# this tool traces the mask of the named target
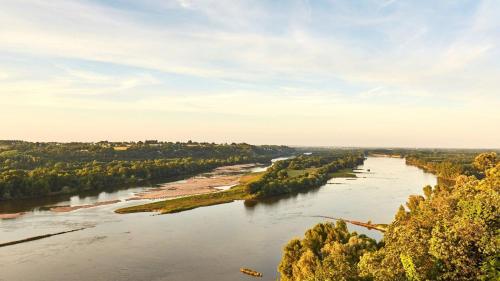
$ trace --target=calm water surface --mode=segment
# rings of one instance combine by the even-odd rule
[[[256,280],[239,273],[239,267],[248,267],[264,273],[262,280],[276,280],[276,268],[280,260],[282,247],[293,237],[301,237],[305,230],[324,220],[310,216],[323,215],[380,223],[387,223],[391,221],[399,205],[404,203],[410,194],[420,194],[423,186],[427,184],[436,185],[436,177],[406,164],[403,159],[369,157],[361,168],[357,179],[334,179],[324,186],[309,192],[249,206],[240,201],[222,205],[200,208],[182,213],[157,216],[146,213],[123,215],[114,214],[113,210],[123,206],[140,203],[135,201],[57,214],[37,208],[32,212],[18,219],[0,221],[0,243],[32,236],[84,227],[92,227],[85,230],[22,244],[0,248],[0,280],[163,280],[167,281],[212,280],[228,281],[241,280]],[[84,198],[75,197],[58,205],[70,204],[77,205],[130,197],[131,193],[142,189],[136,188]],[[354,226],[348,226],[353,230],[378,239],[382,236],[377,232]]]

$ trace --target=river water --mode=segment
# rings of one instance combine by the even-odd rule
[[[264,274],[263,280],[276,280],[276,269],[281,257],[281,250],[288,240],[295,237],[301,237],[307,229],[324,220],[313,216],[322,215],[378,223],[390,223],[399,205],[404,203],[410,194],[421,194],[423,185],[436,185],[436,177],[417,168],[406,165],[404,159],[377,157],[369,157],[359,169],[358,179],[334,179],[320,188],[284,198],[266,201],[250,206],[241,201],[220,205],[201,208],[176,214],[156,215],[145,213],[122,215],[115,214],[113,210],[123,206],[137,204],[139,202],[127,202],[64,213],[55,213],[36,208],[28,214],[17,219],[0,221],[0,243],[28,237],[83,227],[91,227],[85,230],[16,245],[0,248],[0,280],[10,281],[21,280],[133,280],[198,281],[207,280],[230,281],[255,279],[239,272],[240,267],[252,268]],[[132,192],[142,188],[135,188],[83,198],[75,197],[58,205],[70,204],[79,205],[92,202],[128,198]],[[376,231],[350,225],[350,229],[380,240],[381,234]]]

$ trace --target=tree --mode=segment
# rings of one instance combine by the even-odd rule
[[[482,172],[494,167],[498,161],[496,152],[491,152],[489,153],[482,153],[475,158],[473,164],[475,168]]]
[[[499,280],[500,250],[500,164],[491,154],[476,157],[479,167],[487,168],[482,172],[484,178],[479,179],[474,176],[462,175],[456,178],[455,185],[451,187],[438,185],[432,189],[428,185],[424,189],[425,196],[410,196],[407,203],[408,211],[401,205],[393,222],[389,225],[382,241],[378,244],[360,235],[349,233],[345,225],[320,224],[307,231],[305,237],[301,242],[300,252],[295,252],[294,259],[288,258],[285,267],[279,267],[285,281],[308,280],[372,280],[376,281],[409,280]],[[298,260],[297,253],[302,254]]]

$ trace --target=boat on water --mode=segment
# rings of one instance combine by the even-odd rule
[[[263,277],[263,274],[259,272],[255,271],[251,269],[245,268],[241,268],[240,271],[245,274],[256,277]]]

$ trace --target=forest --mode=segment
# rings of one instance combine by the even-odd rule
[[[498,231],[500,226],[500,194],[500,161],[495,152],[480,154],[465,165],[459,165],[459,161],[454,157],[442,162],[455,163],[462,173],[455,178],[453,186],[444,185],[428,186],[423,188],[424,196],[416,195],[409,196],[406,206],[400,207],[380,242],[348,230],[345,222],[340,221],[335,225],[331,223],[321,223],[306,231],[304,239],[293,239],[286,246],[278,269],[281,274],[281,281],[316,280],[409,280],[413,281],[434,280],[499,280],[500,254],[500,235]],[[420,163],[425,163],[424,159],[431,159],[431,156],[424,157],[420,154]],[[435,168],[438,173],[440,168]]]
[[[260,179],[247,185],[247,191],[256,198],[273,196],[290,193],[298,190],[321,186],[327,182],[327,180],[331,178],[331,174],[343,169],[352,169],[364,162],[364,155],[360,152],[355,152],[329,151],[327,152],[317,153],[310,155],[302,155],[295,158],[277,162],[271,167],[266,172]]]
[[[481,171],[475,168],[472,163],[476,154],[470,151],[449,151],[439,150],[437,151],[414,151],[409,153],[405,158],[407,164],[416,166],[428,172],[434,173],[439,177],[444,179],[451,180],[455,179],[458,175],[466,175],[470,176],[473,175],[478,176]]]
[[[292,154],[294,149],[284,146],[256,146],[243,143],[222,144],[190,142],[183,143],[161,142],[152,140],[141,142],[123,142],[115,143],[106,141],[95,143],[37,143],[21,141],[0,141],[0,200],[34,197],[39,197],[60,194],[76,193],[91,190],[100,190],[125,186],[131,186],[166,180],[174,179],[210,170],[220,166],[243,163],[266,162],[273,158]]]

